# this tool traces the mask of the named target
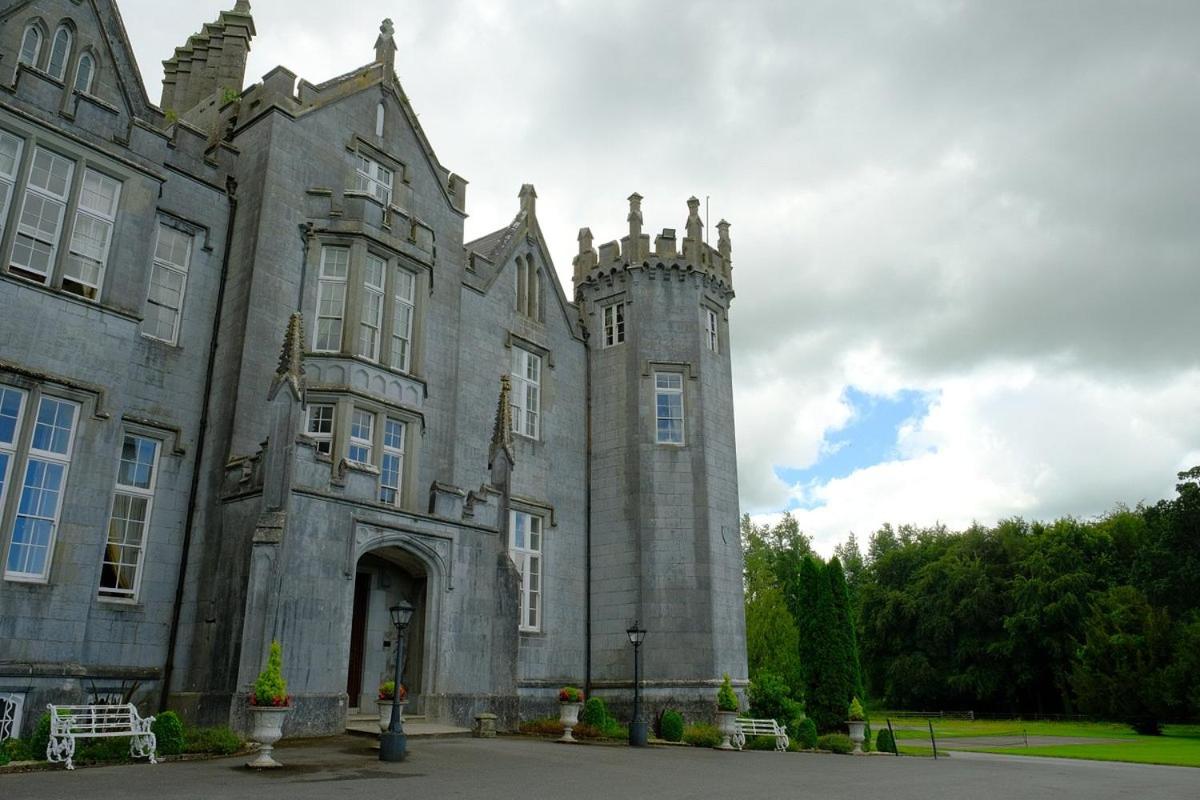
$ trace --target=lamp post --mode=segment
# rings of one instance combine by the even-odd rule
[[[629,730],[629,746],[644,747],[647,743],[647,723],[641,718],[640,707],[640,690],[639,649],[646,635],[646,630],[640,628],[636,619],[632,626],[626,631],[630,641],[634,648],[634,704],[633,717]]]
[[[401,684],[401,671],[404,643],[404,634],[413,613],[414,608],[407,600],[401,599],[400,603],[389,608],[391,620],[397,631],[395,666],[395,691],[388,729],[381,737],[379,757],[380,761],[403,761],[406,756],[406,738],[400,716],[400,707],[398,701]]]

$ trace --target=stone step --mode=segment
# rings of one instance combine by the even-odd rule
[[[403,722],[404,732],[408,738],[462,738],[471,736],[470,729],[430,722],[423,716],[411,716],[406,715]],[[380,735],[377,715],[353,715],[347,718],[346,732],[352,735],[376,738]]]

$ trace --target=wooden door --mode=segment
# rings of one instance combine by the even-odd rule
[[[359,707],[362,690],[362,679],[367,613],[371,587],[371,574],[361,572],[356,574],[353,605],[350,648],[347,682],[348,703],[350,707]]]

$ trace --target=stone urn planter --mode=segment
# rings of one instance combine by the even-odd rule
[[[862,745],[864,741],[865,720],[851,720],[847,722],[849,730],[849,737],[854,746],[853,754],[859,755],[863,754]]]
[[[736,723],[737,711],[727,711],[717,710],[717,726],[722,738],[721,742],[716,747],[716,749],[729,750],[734,749],[731,743],[731,738],[736,732]]]
[[[376,701],[379,715],[378,722],[379,728],[381,733],[385,732],[389,729],[392,710],[393,700],[387,700],[381,699]],[[398,703],[399,707],[398,711],[400,720],[403,721],[404,708],[407,702],[402,700]]]
[[[291,710],[289,706],[261,706],[251,705],[250,710],[252,724],[251,739],[261,745],[254,760],[247,762],[247,766],[256,769],[282,767],[280,763],[273,759],[272,754],[274,745],[282,736],[282,729],[286,715]]]
[[[572,743],[577,741],[573,736],[572,730],[578,723],[579,715],[583,704],[580,702],[560,702],[560,721],[564,729],[564,733],[557,741]]]

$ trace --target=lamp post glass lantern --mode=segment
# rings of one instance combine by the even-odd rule
[[[636,620],[631,627],[626,630],[630,642],[634,648],[634,703],[633,716],[629,730],[629,745],[638,747],[646,746],[648,737],[647,724],[641,717],[640,708],[640,668],[639,649],[645,638],[646,630],[641,628]]]
[[[406,600],[402,599],[398,604],[389,608],[390,619],[396,630],[395,671],[394,681],[395,692],[388,729],[380,738],[380,752],[379,757],[381,761],[402,761],[406,756],[406,739],[400,714],[400,706],[398,700],[401,684],[401,670],[403,658],[404,635],[415,608]]]

